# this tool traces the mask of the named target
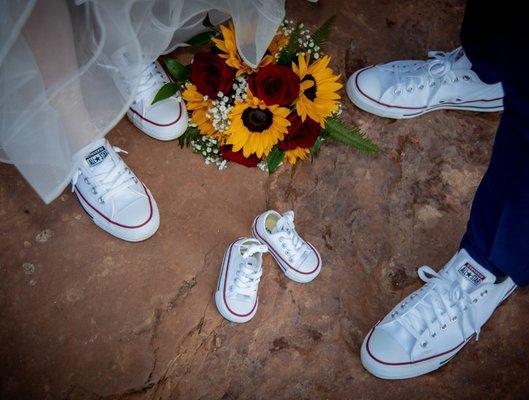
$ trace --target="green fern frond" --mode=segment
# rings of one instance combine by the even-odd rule
[[[375,153],[382,150],[362,133],[359,128],[350,125],[346,123],[338,116],[334,116],[327,119],[324,130],[324,136],[335,141],[345,144],[358,150],[369,153]]]
[[[312,38],[315,44],[321,48],[324,46],[328,38],[333,24],[336,18],[336,14],[334,14],[329,18],[312,34]]]

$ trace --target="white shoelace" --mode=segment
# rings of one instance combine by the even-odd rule
[[[439,87],[442,84],[447,84],[459,82],[458,76],[453,72],[452,67],[461,49],[459,48],[449,52],[428,52],[428,60],[423,63],[416,63],[406,68],[394,68],[390,69],[395,73],[395,79],[394,94],[399,95],[405,90],[408,92],[413,92],[415,88],[421,90],[427,87],[433,88],[435,86]],[[470,80],[470,76],[466,76],[466,80]]]
[[[92,193],[95,195],[99,195],[98,201],[103,204],[110,198],[116,194],[138,183],[137,179],[129,168],[125,164],[121,158],[120,158],[110,170],[100,174],[95,174],[89,177],[87,175],[83,178],[87,184],[92,185]],[[72,192],[75,191],[75,187],[79,178],[83,173],[79,167],[72,178]],[[127,153],[127,152],[115,146],[112,147],[116,153]]]
[[[140,74],[140,79],[137,90],[137,93],[135,97],[135,101],[144,100],[149,104],[155,94],[155,91],[164,84],[167,83],[164,78],[162,74],[158,69],[156,63],[153,62],[146,65]]]
[[[289,257],[289,262],[297,262],[306,252],[307,246],[297,233],[294,224],[294,211],[288,211],[283,214],[283,216],[277,221],[275,229],[280,234],[278,239],[282,246],[287,257]]]
[[[269,248],[265,245],[251,244],[241,244],[240,249],[242,253],[243,260],[247,260],[245,262],[241,262],[238,268],[233,284],[230,288],[230,297],[237,297],[246,301],[250,301],[254,298],[257,291],[260,280],[262,274],[262,270],[259,266],[255,265],[256,260],[249,260],[252,258],[258,253],[262,254],[267,252]]]
[[[425,287],[420,290],[429,290],[429,292],[419,301],[413,307],[406,315],[396,318],[407,331],[417,339],[419,339],[425,326],[431,337],[435,337],[439,329],[443,330],[447,328],[447,324],[459,320],[459,327],[464,336],[463,325],[464,319],[468,318],[469,324],[476,335],[476,340],[478,340],[481,327],[477,317],[477,310],[475,304],[469,295],[462,287],[458,280],[452,280],[445,276],[436,272],[431,268],[426,265],[418,269],[418,276],[425,282],[430,284],[431,288]],[[435,317],[433,321],[431,319],[432,312]],[[425,347],[427,342],[420,344]]]

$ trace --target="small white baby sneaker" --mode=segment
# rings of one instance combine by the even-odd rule
[[[385,64],[368,67],[355,72],[349,79],[347,83],[347,92],[350,99],[358,107],[377,116],[399,119],[412,118],[434,110],[445,109],[466,110],[486,112],[499,111],[503,110],[503,91],[501,83],[493,84],[487,84],[481,81],[478,76],[471,68],[471,63],[460,46],[452,52],[428,52],[428,60],[414,60],[396,61]]]
[[[134,242],[145,240],[154,234],[158,228],[160,219],[157,205],[151,193],[126,165],[118,154],[124,150],[111,146],[106,139],[99,139],[82,149],[74,155],[73,161],[77,169],[72,179],[72,190],[76,195],[81,205],[97,226],[123,240]]]
[[[265,212],[257,217],[253,223],[252,230],[254,237],[263,243],[267,245],[271,254],[287,277],[299,283],[308,283],[318,276],[321,270],[322,264],[321,256],[315,248],[308,242],[302,239],[296,231],[294,224],[294,215],[293,211],[287,211],[282,215],[275,211],[271,210]]]
[[[251,238],[240,238],[229,246],[225,253],[218,281],[217,290],[215,294],[215,299],[217,307],[221,315],[230,321],[238,323],[243,323],[248,321],[255,315],[258,305],[258,299],[257,295],[259,282],[262,274],[262,254],[268,251],[267,247],[255,239]]]
[[[147,65],[142,72],[140,77],[140,81],[135,99],[127,113],[129,120],[139,129],[148,135],[159,140],[166,141],[175,139],[182,135],[186,130],[188,126],[188,119],[186,107],[179,93],[166,99],[153,104],[151,104],[157,92],[165,83],[169,83],[170,79],[158,62],[154,62]]]
[[[365,368],[375,376],[385,379],[401,379],[415,377],[436,370],[452,359],[474,335],[478,338],[481,329],[501,302],[513,292],[516,286],[509,277],[498,283],[495,276],[476,262],[463,248],[451,259],[443,269],[437,272],[426,266],[421,267],[418,271],[419,277],[426,283],[423,287],[409,295],[369,332],[361,347],[361,361]]]

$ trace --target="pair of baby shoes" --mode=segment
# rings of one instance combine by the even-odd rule
[[[254,221],[252,227],[253,238],[240,238],[231,244],[226,251],[221,268],[215,298],[217,307],[222,316],[233,322],[241,323],[249,321],[255,314],[258,306],[258,299],[257,295],[259,282],[262,274],[262,259],[264,253],[269,252],[275,260],[280,268],[289,279],[299,283],[307,283],[313,280],[320,273],[322,265],[321,257],[317,250],[308,242],[301,238],[295,229],[293,211],[287,211],[282,215],[274,210],[269,210],[258,216]]]

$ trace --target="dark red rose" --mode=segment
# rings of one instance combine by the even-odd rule
[[[302,122],[301,118],[294,113],[292,113],[287,117],[291,124],[288,128],[288,132],[284,140],[278,143],[279,149],[284,151],[293,150],[299,147],[309,149],[307,148],[312,148],[320,132],[321,128],[320,124],[308,117]]]
[[[243,165],[247,167],[256,167],[259,163],[262,160],[254,154],[251,154],[248,158],[244,157],[242,150],[236,152],[232,151],[232,145],[225,145],[220,147],[220,153],[223,159],[227,160]]]
[[[235,75],[235,70],[227,65],[219,56],[211,52],[197,52],[194,56],[191,66],[190,80],[197,88],[202,95],[206,95],[213,99],[217,97],[217,93],[220,91],[227,95],[231,91]]]
[[[249,78],[249,87],[252,93],[267,105],[289,105],[298,97],[300,82],[299,77],[288,67],[277,65],[269,65],[260,68],[258,72]]]

